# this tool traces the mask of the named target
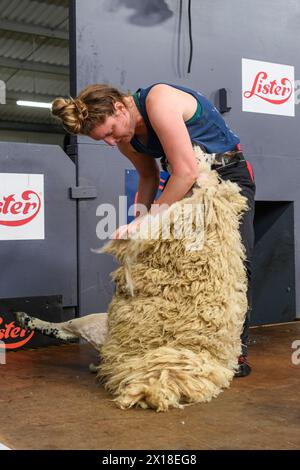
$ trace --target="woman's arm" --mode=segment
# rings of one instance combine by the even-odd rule
[[[190,138],[183,118],[184,108],[184,104],[181,98],[167,85],[160,84],[155,86],[150,92],[147,98],[147,113],[153,127],[164,149],[167,158],[172,168],[172,174],[165,189],[160,197],[155,203],[159,205],[165,204],[170,205],[175,202],[181,200],[191,188],[199,176],[199,172],[197,163]]]
[[[141,204],[146,207],[145,212],[150,210],[151,206],[153,202],[158,189],[160,178],[160,173],[159,168],[154,158],[146,154],[139,153],[134,150],[130,144],[118,144],[119,149],[132,163],[136,169],[139,175],[138,193],[137,204]],[[136,216],[140,215],[140,211],[137,211]]]

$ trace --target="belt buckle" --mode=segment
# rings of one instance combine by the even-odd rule
[[[214,165],[219,166],[225,166],[226,162],[225,164],[224,154],[215,154],[214,161]]]

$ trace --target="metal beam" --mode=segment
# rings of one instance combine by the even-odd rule
[[[48,102],[52,102],[58,95],[59,94],[53,95],[43,94],[23,92],[23,91],[18,92],[14,91],[7,91],[6,96],[6,102],[13,101],[22,100],[29,101]],[[64,94],[60,94],[60,96],[69,96]]]
[[[70,36],[69,45],[69,57],[70,79],[70,91],[72,96],[77,96],[77,47],[76,32],[77,28],[76,21],[76,0],[69,0],[69,32]]]
[[[57,126],[50,124],[38,123],[26,122],[2,121],[0,120],[0,130],[12,130],[32,132],[53,133],[62,134],[66,134],[62,127]]]
[[[16,22],[3,19],[0,19],[0,30],[11,31],[28,34],[59,39],[64,40],[69,40],[69,33],[64,31],[39,26],[30,24]]]
[[[42,62],[38,62],[27,60],[14,59],[2,57],[0,57],[0,67],[10,68],[15,69],[20,69],[30,71],[47,73],[48,74],[60,75],[69,76],[69,66],[63,66],[50,64],[46,64]]]
[[[57,6],[58,3],[59,5],[60,6],[65,6],[67,9],[69,2],[69,0],[37,0],[32,0],[33,2],[45,4],[53,4]],[[65,5],[62,5],[62,3],[65,3]]]

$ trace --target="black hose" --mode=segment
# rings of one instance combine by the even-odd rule
[[[191,0],[189,0],[188,7],[188,12],[189,26],[189,30],[190,48],[190,54],[188,68],[187,73],[190,73],[193,54],[193,45],[192,32],[192,28],[191,9]]]

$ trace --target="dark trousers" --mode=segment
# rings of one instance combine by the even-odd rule
[[[248,303],[248,307],[241,336],[242,348],[242,354],[247,356],[247,350],[249,331],[250,316],[252,308],[252,284],[251,280],[252,274],[252,262],[254,243],[254,227],[253,225],[255,206],[254,198],[255,194],[255,184],[252,169],[249,162],[243,161],[231,164],[216,170],[223,180],[229,180],[238,184],[241,189],[241,194],[247,198],[248,205],[249,209],[244,214],[240,224],[240,230],[242,241],[245,247],[246,253],[246,257],[245,266],[247,271],[248,285],[247,297]]]

